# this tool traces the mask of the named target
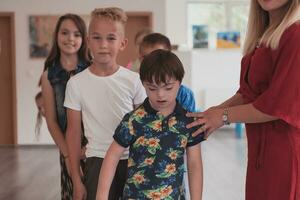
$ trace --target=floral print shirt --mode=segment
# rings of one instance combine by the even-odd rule
[[[160,200],[185,199],[183,186],[184,162],[184,155],[186,148],[198,144],[204,140],[204,135],[200,134],[194,138],[190,134],[200,127],[186,129],[186,125],[194,120],[185,116],[186,112],[178,102],[173,113],[165,117],[152,108],[147,97],[142,105],[133,111],[125,115],[123,119],[117,128],[113,137],[117,143],[126,148],[129,147],[129,154],[127,180],[124,188],[123,199],[133,199],[142,200],[147,199]]]

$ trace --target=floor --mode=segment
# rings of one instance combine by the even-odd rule
[[[58,152],[54,146],[22,146],[17,148],[5,147],[0,147],[0,200],[57,200],[60,198],[59,189],[60,188]],[[221,130],[210,136],[208,140],[202,143],[202,149],[204,168],[204,185],[203,200],[244,200],[244,187],[246,168],[246,142],[244,136],[238,140],[232,130]]]
[[[209,137],[207,141],[203,142],[202,147],[202,151],[204,170],[204,177],[203,200],[243,200],[245,191],[246,160],[246,144],[245,133],[241,138],[237,139],[233,131],[218,131]]]
[[[0,200],[56,200],[60,199],[59,189],[60,187],[58,151],[55,146],[51,146],[25,147],[27,146],[16,148],[0,147]]]

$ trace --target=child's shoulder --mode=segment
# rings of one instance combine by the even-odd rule
[[[80,72],[76,74],[70,78],[70,81],[77,81],[75,82],[80,81],[83,79],[87,79],[86,78],[88,75],[88,67],[86,68]]]
[[[189,111],[187,109],[183,107],[180,103],[177,103],[176,107],[175,108],[176,115],[174,116],[176,116],[176,120],[178,120],[185,124],[188,124],[196,120],[196,118],[192,117],[185,116],[187,115],[185,114]]]
[[[145,117],[145,116],[147,113],[142,103],[141,105],[140,105],[136,108],[133,110],[129,112],[123,117],[123,121],[131,120],[131,121],[138,118],[140,119],[144,117]]]
[[[120,75],[128,78],[132,78],[137,79],[139,78],[139,74],[135,72],[134,72],[127,68],[122,66],[120,66],[120,70],[119,71]]]
[[[186,94],[193,95],[193,91],[188,87],[182,84],[181,83],[179,90],[179,92]]]

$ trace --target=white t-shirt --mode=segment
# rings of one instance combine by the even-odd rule
[[[89,68],[70,78],[67,84],[64,106],[73,110],[81,111],[84,128],[84,133],[88,140],[86,152],[86,157],[97,157],[104,158],[105,154],[113,140],[113,133],[125,114],[133,110],[133,106],[142,103],[146,97],[146,93],[137,73],[131,71],[123,67],[119,67],[118,71],[109,76],[101,77],[92,73]],[[128,152],[127,150],[121,158],[122,159],[128,159]]]

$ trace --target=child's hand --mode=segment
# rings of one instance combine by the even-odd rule
[[[81,160],[85,160],[86,158],[86,154],[85,156],[86,150],[86,146],[83,146],[81,149],[81,157],[80,158]]]
[[[87,196],[87,192],[85,187],[81,181],[75,184],[74,182],[73,187],[73,200],[86,200]]]

